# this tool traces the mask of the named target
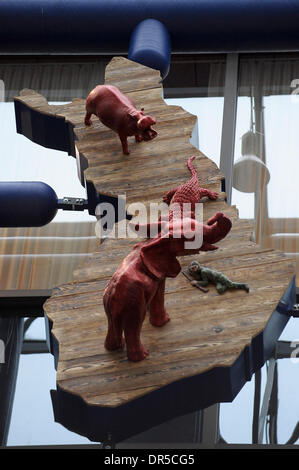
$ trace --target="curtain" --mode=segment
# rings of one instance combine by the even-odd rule
[[[0,133],[1,139],[0,154],[1,164],[0,181],[15,181],[19,180],[44,181],[54,189],[59,197],[68,196],[87,197],[77,177],[76,160],[62,152],[44,149],[16,133],[12,99],[24,88],[30,88],[44,95],[49,102],[68,102],[75,98],[85,98],[93,87],[104,82],[104,74],[109,58],[97,59],[57,58],[46,59],[30,58],[20,59],[0,59]],[[48,225],[38,228],[0,228],[0,291],[14,290],[51,289],[56,286],[72,280],[74,270],[98,248],[99,242],[95,234],[95,218],[81,213],[63,213],[59,211],[58,216]]]
[[[4,62],[4,58],[0,63],[0,80],[4,81],[5,93],[5,101],[13,101],[14,96],[18,95],[21,89],[26,88],[32,89],[44,95],[48,101],[59,101],[63,102],[70,101],[75,97],[80,98],[86,98],[90,90],[96,85],[104,82],[104,78],[105,68],[109,60],[107,57],[101,60],[86,60],[82,59],[82,62],[72,62],[66,59],[63,61],[56,58],[57,62],[50,61],[31,60],[24,62]]]
[[[254,219],[256,242],[268,247],[282,250],[295,260],[297,273],[299,270],[299,207],[298,200],[299,144],[298,126],[299,118],[299,56],[294,54],[285,56],[281,55],[251,56],[243,56],[240,61],[234,167],[233,202],[239,208],[241,217]]]

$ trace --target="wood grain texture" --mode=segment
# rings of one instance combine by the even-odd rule
[[[250,294],[240,291],[229,291],[220,297],[214,286],[209,286],[209,293],[203,293],[192,287],[181,273],[176,279],[167,279],[166,296],[166,308],[172,320],[161,329],[153,328],[146,318],[142,331],[142,343],[151,350],[149,358],[137,364],[127,361],[125,351],[109,353],[104,347],[107,324],[102,301],[103,290],[108,280],[125,255],[130,251],[136,240],[124,240],[120,242],[106,240],[99,251],[92,256],[86,264],[75,271],[73,283],[58,287],[44,308],[54,325],[52,332],[59,341],[59,362],[57,378],[60,387],[69,392],[81,396],[88,403],[103,406],[116,406],[139,397],[173,381],[204,372],[214,367],[232,365],[244,349],[265,327],[295,272],[292,263],[284,254],[270,249],[266,250],[250,241],[250,227],[235,217],[232,231],[222,243],[218,251],[180,259],[183,270],[193,258],[204,264],[220,270],[237,282],[249,282]]]
[[[54,222],[42,227],[14,228],[0,228],[0,270],[2,274],[0,278],[0,290],[7,292],[14,291],[17,296],[19,291],[32,291],[38,289],[51,289],[59,284],[72,280],[74,270],[98,248],[100,243],[95,234],[95,221],[70,223]]]
[[[229,291],[220,297],[213,286],[209,286],[209,293],[204,293],[193,287],[181,273],[174,279],[166,279],[166,307],[172,320],[162,328],[151,327],[146,317],[142,332],[142,342],[150,351],[149,358],[139,363],[128,362],[125,351],[107,352],[104,347],[107,324],[102,301],[103,289],[116,268],[138,240],[134,239],[106,239],[97,251],[82,265],[74,271],[73,281],[56,288],[44,307],[47,317],[53,323],[52,333],[59,347],[59,356],[56,385],[70,397],[80,397],[86,406],[108,409],[120,408],[142,397],[147,397],[166,386],[193,377],[198,377],[215,368],[233,367],[240,355],[265,328],[294,275],[293,262],[282,253],[256,245],[251,240],[252,226],[248,221],[239,219],[237,208],[227,206],[222,194],[218,201],[204,201],[204,221],[218,211],[223,211],[232,218],[233,228],[227,237],[219,243],[219,250],[180,259],[183,269],[194,259],[221,271],[235,281],[249,283],[250,293],[242,291]],[[83,123],[85,105],[80,99],[62,107],[46,107],[40,97],[24,92],[19,99],[43,112],[52,112],[72,123],[77,140],[75,146],[89,163],[84,173],[86,180],[92,182],[99,193],[111,196],[126,194],[127,203],[162,201],[162,194],[190,178],[185,162],[194,153],[197,157],[194,163],[198,171],[201,186],[220,191],[223,176],[215,164],[188,142],[197,119],[178,106],[167,106],[162,98],[162,90],[159,74],[155,71],[122,58],[114,58],[106,69],[106,83],[115,84],[148,113],[156,117],[159,136],[152,141],[139,144],[130,141],[131,155],[123,156],[117,136],[94,118],[92,128],[86,128]],[[226,384],[218,384],[218,400],[222,400],[221,390],[226,388]],[[249,376],[242,370],[240,376]],[[196,389],[195,394],[204,393]]]

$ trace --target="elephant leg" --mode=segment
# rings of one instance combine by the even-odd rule
[[[108,330],[105,341],[105,348],[110,351],[115,350],[122,348],[123,348],[124,344],[123,334],[123,330],[120,318],[113,319],[110,317],[108,317]]]
[[[127,356],[129,360],[136,362],[143,360],[149,353],[147,349],[142,345],[140,337],[141,333],[141,330],[146,311],[143,312],[142,318],[133,324],[130,322],[125,322],[124,329],[125,340],[127,349]]]
[[[151,301],[149,306],[150,314],[150,323],[154,326],[160,327],[166,324],[170,319],[168,314],[165,309],[164,303],[165,285],[165,279],[160,282],[156,293]]]

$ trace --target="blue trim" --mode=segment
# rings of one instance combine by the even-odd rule
[[[164,24],[172,38],[172,49],[173,53],[192,52],[226,52],[278,50],[299,50],[299,0],[162,0],[79,0],[0,0],[0,52],[9,53],[97,53],[115,54],[128,52],[130,36],[135,27],[143,20],[153,18]]]
[[[0,182],[0,227],[34,227],[46,225],[54,218],[57,212],[57,196],[54,190],[48,185],[42,182]]]
[[[133,31],[130,41],[130,46],[128,55],[128,59],[160,71],[163,79],[167,76],[170,67],[171,47],[171,42],[169,34],[165,26],[160,22],[154,19],[147,19],[138,24]]]

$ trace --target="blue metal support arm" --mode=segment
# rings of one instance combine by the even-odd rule
[[[212,0],[145,0],[141,1],[131,0],[0,0],[0,53],[11,54],[33,53],[46,54],[61,53],[116,54],[128,52],[131,33],[138,24],[144,20],[152,18],[164,24],[172,39],[172,49],[174,53],[203,52],[282,51],[299,49],[299,0]]]

